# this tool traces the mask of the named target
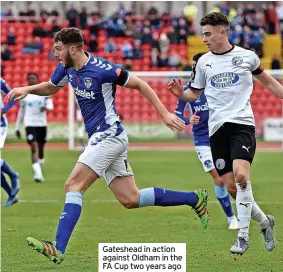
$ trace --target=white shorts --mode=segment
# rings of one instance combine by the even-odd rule
[[[134,176],[133,172],[128,161],[128,138],[125,129],[119,136],[115,136],[117,129],[117,125],[115,124],[105,132],[99,132],[92,135],[87,144],[84,150],[77,161],[86,165],[90,168],[100,177],[104,177],[105,180],[108,187],[112,180],[118,176]]]
[[[206,173],[211,171],[211,170],[215,169],[212,156],[211,149],[209,146],[196,146],[195,149],[197,153],[198,157],[201,162],[203,166],[204,170]]]
[[[7,131],[8,127],[6,126],[4,127],[0,127],[0,148],[1,150],[4,146],[7,135]]]

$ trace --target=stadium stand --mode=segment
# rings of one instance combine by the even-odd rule
[[[103,21],[99,10],[88,15],[84,8],[80,11],[71,8],[67,13],[67,20],[61,20],[61,24],[57,24],[58,13],[54,11],[46,16],[53,17],[47,21],[43,10],[39,20],[29,16],[35,13],[31,11],[25,11],[18,21],[2,17],[1,28],[1,37],[2,43],[1,50],[2,66],[5,79],[11,87],[21,86],[26,83],[26,73],[31,72],[38,73],[40,81],[47,80],[58,63],[52,56],[53,34],[61,28],[73,25],[81,28],[86,42],[86,50],[92,49],[93,54],[102,57],[126,67],[130,70],[137,71],[171,71],[182,70],[184,63],[190,62],[193,55],[201,51],[207,51],[206,47],[202,42],[201,36],[194,36],[194,21],[184,16],[179,17],[171,16],[168,12],[160,15],[156,7],[151,7],[146,16],[135,15],[135,10],[125,10],[121,5],[113,16]],[[253,34],[262,29],[262,36],[258,40],[262,45],[262,63],[265,69],[270,69],[274,57],[277,57],[282,68],[282,39],[280,34],[279,21],[272,12],[275,7],[268,7],[262,6],[257,10],[250,5],[236,9],[221,4],[214,8],[226,13],[231,17],[232,33],[233,37],[244,37],[236,41],[242,46],[248,46],[253,43],[248,40],[256,37],[246,34],[245,29]],[[154,110],[139,94],[126,89],[118,88],[117,97],[117,109],[123,116],[126,121],[154,121],[159,119]],[[277,117],[282,116],[281,100],[270,95],[260,84],[256,83],[252,97],[252,103],[260,134],[262,130],[262,122],[265,117]],[[68,121],[68,93],[66,87],[54,96],[54,102],[55,110],[47,114],[50,121]],[[168,94],[167,83],[160,81],[150,81],[149,83],[158,94],[169,110],[174,111],[176,99]],[[7,117],[13,122],[16,118],[17,107],[13,107]],[[129,100],[134,102],[134,114],[130,114]],[[108,43],[110,39],[114,46],[109,48]],[[262,19],[261,24],[256,25],[258,18]],[[266,34],[274,31],[278,34]],[[27,47],[32,49],[23,51]],[[265,22],[268,28],[264,28]]]

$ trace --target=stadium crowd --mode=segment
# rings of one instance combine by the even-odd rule
[[[90,52],[97,53],[113,53],[122,52],[123,63],[130,71],[132,67],[132,60],[141,60],[144,56],[144,48],[149,50],[150,67],[174,67],[185,71],[191,69],[187,59],[187,54],[180,54],[177,45],[183,45],[186,49],[187,37],[195,34],[194,18],[195,20],[196,7],[190,4],[184,7],[184,13],[178,17],[172,16],[166,11],[160,12],[153,2],[146,12],[144,16],[137,15],[134,8],[126,9],[123,2],[112,16],[106,18],[99,9],[95,7],[91,9],[71,7],[65,14],[61,14],[55,9],[49,12],[43,9],[40,12],[41,21],[37,21],[32,32],[32,38],[27,37],[21,52],[22,54],[29,53],[37,54],[43,51],[44,45],[42,38],[51,37],[64,26],[77,27],[83,30],[87,47]],[[254,50],[260,57],[264,57],[263,48],[264,34],[283,33],[283,4],[264,3],[257,8],[252,3],[244,4],[240,3],[235,7],[228,2],[220,2],[212,11],[220,11],[228,16],[231,26],[230,43]],[[15,59],[9,47],[18,44],[15,29],[11,27],[8,31],[6,40],[1,43],[1,60],[6,61]],[[36,15],[36,10],[32,8],[19,12],[19,16],[28,16],[32,18]],[[280,56],[274,56],[272,63],[272,69],[280,69]],[[12,10],[1,16],[13,16]],[[54,60],[51,48],[48,59]]]

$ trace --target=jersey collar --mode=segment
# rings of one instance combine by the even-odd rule
[[[218,53],[214,52],[211,51],[212,54],[218,55],[222,55],[226,54],[230,52],[234,49],[234,45],[233,44],[232,48],[227,51],[222,53]]]

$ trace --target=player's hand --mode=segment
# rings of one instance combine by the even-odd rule
[[[178,97],[180,97],[183,92],[183,87],[181,78],[178,78],[178,80],[174,79],[169,82],[168,86],[168,90],[174,95]]]
[[[197,125],[199,122],[200,118],[201,117],[197,115],[197,112],[195,112],[190,118],[190,123],[193,125]]]
[[[184,130],[186,126],[184,121],[178,117],[174,114],[168,112],[163,116],[163,120],[166,125],[173,131],[176,129],[180,131]]]
[[[20,130],[16,130],[16,135],[18,139],[21,139],[21,134]]]
[[[24,98],[29,94],[28,89],[27,87],[18,87],[20,88],[15,88],[10,91],[5,98],[8,102],[10,102],[15,98],[14,100],[16,101],[20,100]]]

